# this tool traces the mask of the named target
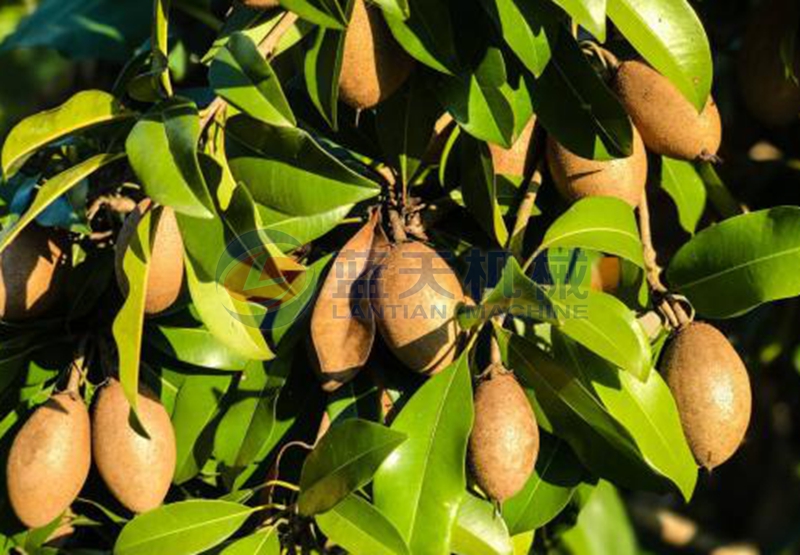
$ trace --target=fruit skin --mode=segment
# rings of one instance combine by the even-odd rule
[[[534,469],[539,450],[539,433],[536,419],[526,395],[513,374],[497,364],[487,369],[488,377],[476,386],[475,401],[475,419],[469,442],[469,457],[471,469],[479,486],[492,499],[502,502],[521,491]]]
[[[631,156],[607,161],[598,161],[586,159],[571,152],[552,138],[548,138],[547,149],[548,166],[559,193],[568,200],[577,200],[589,196],[611,196],[619,198],[634,207],[638,205],[645,187],[647,176],[647,159],[642,139],[634,127],[633,134],[633,152]]]
[[[279,6],[279,0],[239,0],[240,3],[250,8],[264,10],[274,8]]]
[[[51,522],[70,506],[77,497],[88,476],[91,462],[91,446],[90,421],[88,411],[81,397],[76,392],[64,392],[54,395],[35,411],[16,436],[10,450],[6,471],[8,495],[11,506],[22,523],[31,528],[38,528]]]
[[[603,256],[597,263],[592,266],[590,288],[594,290],[612,294],[618,290],[621,280],[621,265],[619,257],[609,256]]]
[[[694,322],[678,332],[676,336],[667,346],[662,356],[662,371],[675,399],[688,443],[698,463],[709,470],[721,464],[731,457],[742,442],[750,420],[752,399],[749,377],[741,359],[722,333],[709,324]]]
[[[722,131],[719,111],[713,99],[709,97],[703,110],[699,115],[696,109],[670,81],[648,65],[640,61],[623,61],[617,69],[613,84],[619,98],[640,134],[647,149],[657,154],[684,160],[694,160],[703,155],[715,155],[719,149]]]
[[[171,307],[180,294],[183,283],[184,268],[183,251],[183,243],[175,214],[171,208],[164,207],[159,219],[151,252],[149,273],[145,303],[145,313],[150,316],[160,313]],[[117,240],[115,265],[117,280],[122,291],[127,295],[127,281],[123,269],[123,259],[138,224],[151,205],[150,199],[145,199],[138,204],[137,208],[126,218]]]
[[[404,364],[414,371],[426,374],[433,374],[443,369],[452,362],[456,354],[459,329],[455,317],[458,305],[463,301],[464,293],[458,278],[443,258],[434,250],[419,242],[407,242],[396,246],[378,263],[372,276],[371,301],[382,336],[389,347]],[[423,278],[423,269],[428,270]]]
[[[0,255],[0,318],[7,320],[24,320],[36,317],[47,311],[57,300],[67,273],[70,267],[67,243],[64,236],[50,229],[45,229],[33,224],[25,228],[6,248]]]
[[[533,135],[536,122],[536,118],[534,116],[523,129],[516,141],[510,148],[506,149],[495,144],[489,143],[489,148],[492,158],[495,173],[500,174],[516,176],[524,176],[531,162],[530,158],[531,154],[531,142]]]
[[[356,109],[372,108],[390,96],[400,88],[410,75],[415,63],[395,41],[382,17],[381,10],[375,6],[367,6],[364,0],[355,0],[350,22],[346,31],[339,85],[339,94],[342,101]]]
[[[785,75],[784,63],[781,57],[781,42],[790,30],[790,26],[796,24],[800,15],[800,8],[794,0],[776,0],[765,4],[757,10],[747,29],[739,56],[737,66],[740,88],[744,101],[752,115],[763,124],[774,127],[787,125],[797,120],[800,113],[800,87]],[[795,50],[793,64],[795,75],[800,74],[800,54]]]
[[[119,502],[133,512],[140,513],[158,507],[163,501],[167,493],[175,471],[176,463],[176,447],[174,431],[169,416],[152,392],[140,387],[137,401],[139,419],[150,438],[141,435],[129,424],[130,408],[119,380],[113,379],[99,391],[92,417],[92,443],[94,460],[100,475],[110,491]]]

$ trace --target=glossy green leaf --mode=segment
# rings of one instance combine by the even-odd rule
[[[300,244],[306,244],[324,235],[336,227],[345,219],[352,209],[352,205],[345,205],[320,213],[312,215],[288,215],[259,204],[255,206],[262,222],[262,229],[268,232],[284,233],[293,238]]]
[[[607,0],[607,10],[609,18],[624,36],[655,69],[668,78],[699,111],[703,109],[711,89],[713,69],[710,47],[703,26],[694,10],[687,0]]]
[[[576,488],[581,482],[584,472],[583,468],[568,445],[564,441],[543,432],[540,436],[540,448],[535,471],[528,480],[522,490],[503,504],[502,511],[503,518],[508,527],[509,533],[515,536],[542,527],[558,515],[568,504]]]
[[[212,218],[214,214],[213,204],[198,162],[197,145],[200,133],[199,117],[196,107],[191,101],[175,97],[161,103],[144,115],[132,129],[126,141],[126,150],[131,166],[142,181],[147,195],[160,204],[172,207],[178,212],[198,218]]]
[[[670,197],[676,206],[681,227],[689,233],[694,234],[698,223],[705,209],[707,193],[703,180],[691,162],[678,160],[662,157],[661,162],[661,173],[660,186]]]
[[[460,505],[452,533],[451,550],[459,555],[513,555],[513,547],[504,521],[496,513],[494,505],[490,502],[470,494],[465,494]]]
[[[629,118],[619,101],[593,68],[575,40],[570,34],[562,30],[552,57],[541,77],[530,88],[535,92],[532,96],[535,113],[549,133],[569,150],[585,158],[602,160],[628,156],[632,153],[632,126]]]
[[[108,164],[122,158],[125,154],[99,154],[49,179],[39,188],[33,201],[23,215],[14,223],[4,228],[0,234],[0,253],[4,250],[22,230],[34,220],[63,195],[79,184],[94,172]]]
[[[332,129],[336,130],[338,126],[338,110],[339,80],[343,56],[345,31],[330,29],[319,27],[315,32],[314,38],[309,43],[304,60],[304,80],[310,99],[320,114]]]
[[[281,5],[306,20],[322,27],[337,29],[342,29],[347,25],[347,20],[339,3],[335,0],[280,0]]]
[[[272,125],[281,126],[293,126],[297,123],[285,97],[279,81],[268,62],[263,57],[252,40],[242,33],[235,33],[230,38],[225,47],[219,51],[209,69],[209,81],[215,92],[234,106],[251,116]]]
[[[562,354],[562,360],[570,360],[575,375],[580,375],[612,415],[630,434],[646,462],[676,485],[687,501],[691,498],[697,479],[697,466],[684,435],[676,404],[668,387],[658,372],[651,372],[646,381],[637,380],[555,333],[553,337],[555,349]]]
[[[624,201],[611,197],[587,197],[576,202],[549,227],[536,253],[555,247],[589,249],[603,252],[624,258],[644,269],[642,246],[636,221],[631,207]]]
[[[410,554],[408,546],[397,530],[392,524],[377,508],[356,494],[350,494],[328,512],[316,516],[316,521],[320,528],[332,541],[346,550],[353,555],[406,555]]]
[[[219,544],[235,532],[256,509],[244,505],[225,501],[211,500],[191,500],[163,506],[138,516],[125,526],[116,541],[113,551],[114,555],[151,555],[155,553],[168,553],[172,555],[191,555],[203,552]]]
[[[189,328],[165,326],[153,326],[147,329],[146,339],[148,343],[164,354],[182,362],[195,366],[224,371],[242,371],[247,364],[247,360],[229,349],[226,345],[215,338],[208,330],[201,328]]]
[[[606,4],[607,0],[552,0],[557,4],[563,8],[572,18],[577,23],[583,27],[593,35],[602,43],[606,41]]]
[[[365,420],[350,419],[328,431],[305,461],[301,474],[298,507],[300,513],[308,516],[327,511],[348,495],[360,488],[370,481],[380,465],[407,438],[405,434]]]
[[[503,219],[497,200],[497,185],[490,152],[487,145],[469,136],[464,136],[461,140],[460,148],[461,164],[461,188],[465,205],[478,222],[495,241],[499,245],[505,245],[508,240],[508,230]]]
[[[468,439],[473,419],[472,389],[467,355],[462,355],[446,369],[431,378],[413,395],[392,424],[392,429],[407,434],[408,438],[384,463],[376,474],[373,489],[376,506],[395,524],[415,555],[445,555],[449,553],[450,535],[466,485],[465,461]]]
[[[220,553],[220,555],[280,555],[281,551],[281,546],[277,529],[273,527],[260,530],[243,538],[237,540],[226,547]]]
[[[407,19],[410,14],[410,10],[408,0],[374,0],[374,3],[380,7],[387,15],[402,19]]]
[[[79,92],[59,107],[33,115],[23,120],[13,128],[4,141],[2,151],[2,168],[6,179],[12,176],[32,154],[49,143],[69,135],[98,125],[130,118],[135,114],[124,109],[114,97],[104,91],[90,90]]]
[[[408,0],[410,15],[406,20],[388,13],[385,19],[393,36],[406,52],[424,64],[438,71],[445,73],[453,73],[457,66],[457,55],[455,49],[454,29],[448,2],[432,2],[425,0]]]
[[[800,265],[800,207],[784,206],[750,213],[725,220],[700,232],[680,249],[671,260],[666,274],[671,287],[688,297],[699,314],[712,318],[727,318],[742,314],[766,302],[800,295],[800,282],[797,278],[797,269]]]

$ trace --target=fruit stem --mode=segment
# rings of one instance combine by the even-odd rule
[[[498,341],[494,335],[492,335],[490,341],[490,360],[493,365],[502,365],[502,357]]]
[[[83,366],[84,360],[82,356],[71,363],[68,383],[66,389],[67,392],[78,393],[80,384],[83,376]]]

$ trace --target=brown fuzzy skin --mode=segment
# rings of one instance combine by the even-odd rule
[[[250,8],[264,10],[274,8],[279,6],[279,0],[239,0],[240,3]]]
[[[500,174],[516,176],[524,176],[531,163],[531,142],[537,118],[533,117],[523,130],[513,145],[508,149],[490,143],[489,148],[492,158],[495,173]]]
[[[621,279],[621,265],[619,257],[609,256],[604,256],[595,264],[592,267],[590,288],[594,290],[612,294],[618,290]]]
[[[751,391],[749,377],[741,359],[722,333],[709,324],[694,322],[678,332],[663,353],[661,367],[676,402],[686,437],[697,462],[702,466],[710,470],[728,460],[740,446],[747,430],[751,413]]]
[[[619,198],[634,207],[638,205],[645,187],[647,176],[647,159],[642,139],[634,127],[633,134],[633,152],[631,156],[607,161],[598,161],[586,159],[571,152],[552,138],[548,138],[547,149],[548,166],[559,193],[568,200],[577,200],[589,196],[611,196]]]
[[[796,24],[800,15],[800,8],[794,0],[775,0],[760,6],[755,15],[750,21],[738,59],[738,75],[741,92],[748,109],[757,120],[766,125],[775,127],[787,125],[797,120],[800,113],[800,87],[786,75],[780,51],[783,38],[787,35],[790,26]],[[794,71],[796,75],[800,74],[800,55],[795,51],[794,64]]]
[[[23,230],[6,248],[0,255],[0,318],[7,320],[25,320],[39,316],[51,308],[58,297],[70,265],[68,246],[63,236],[53,231],[32,224]]]
[[[378,7],[366,5],[364,0],[356,0],[354,6],[350,22],[346,31],[339,85],[339,94],[342,101],[356,109],[367,109],[375,106],[398,90],[408,78],[414,67],[414,62],[396,42],[390,32]]]
[[[22,523],[31,528],[38,528],[51,522],[70,506],[77,497],[88,476],[91,460],[90,421],[88,411],[83,401],[77,393],[64,392],[55,395],[35,411],[16,436],[10,450],[6,471],[8,495],[11,506]]]
[[[513,496],[523,488],[534,469],[539,450],[539,433],[535,416],[526,395],[513,374],[496,365],[488,371],[488,377],[477,386],[475,396],[475,419],[469,442],[469,459],[471,468],[477,483],[486,494],[493,499],[502,502]]]
[[[145,303],[145,313],[150,316],[163,312],[172,306],[179,296],[182,288],[184,276],[183,244],[174,211],[170,208],[164,206],[159,219],[151,252],[149,273]],[[151,205],[151,200],[145,199],[139,203],[136,210],[129,214],[118,236],[116,250],[116,275],[121,290],[127,295],[127,282],[123,270],[123,258],[135,231],[145,212]]]
[[[138,414],[149,438],[139,434],[129,423],[130,407],[120,382],[113,378],[99,393],[92,417],[92,443],[94,460],[100,475],[110,491],[119,502],[133,512],[140,513],[156,508],[162,503],[169,489],[176,468],[176,447],[174,431],[169,416],[164,408],[150,391],[141,387],[138,399]]]
[[[709,98],[701,114],[668,79],[643,62],[634,60],[622,62],[617,70],[613,84],[618,96],[639,132],[647,149],[657,154],[684,160],[695,160],[703,154],[712,155],[717,153],[721,140],[721,123],[718,109],[713,99]]]
[[[432,249],[419,242],[408,242],[394,247],[380,263],[372,277],[372,303],[382,336],[389,347],[404,364],[414,371],[426,374],[433,374],[443,369],[452,362],[456,354],[459,329],[455,317],[458,304],[463,301],[464,293],[458,278],[443,258]],[[420,283],[425,285],[415,291]],[[427,272],[423,278],[423,268]]]

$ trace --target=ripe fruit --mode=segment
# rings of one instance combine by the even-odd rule
[[[713,99],[709,97],[703,111],[698,114],[697,110],[669,80],[642,61],[622,61],[617,70],[613,85],[620,99],[641,135],[643,142],[650,151],[673,158],[688,160],[694,160],[703,155],[715,155],[719,149],[721,138],[721,125],[719,112]]]
[[[157,314],[169,308],[179,296],[183,281],[184,266],[183,255],[183,244],[174,211],[170,208],[164,207],[159,218],[151,251],[149,272],[145,304],[145,313],[149,315]],[[116,274],[121,290],[127,295],[127,280],[123,271],[123,259],[137,226],[148,209],[150,209],[151,202],[148,198],[139,203],[136,210],[129,214],[119,234],[116,251]]]
[[[732,456],[742,442],[749,423],[751,411],[751,394],[749,378],[743,362],[725,337],[715,328],[708,324],[695,322],[680,330],[666,348],[662,358],[662,370],[675,399],[688,443],[698,463],[709,470],[719,465]]]
[[[141,387],[137,402],[139,419],[149,437],[144,436],[130,425],[131,410],[120,382],[113,379],[100,390],[92,419],[92,440],[94,460],[100,475],[110,491],[119,502],[133,512],[144,512],[159,506],[165,498],[174,474],[176,463],[176,447],[174,431],[168,414],[151,391]]]
[[[562,196],[569,200],[576,200],[589,196],[612,196],[622,199],[632,206],[638,205],[645,187],[647,175],[647,159],[641,137],[634,127],[633,134],[633,152],[631,156],[607,161],[596,161],[577,156],[550,137],[547,144],[547,155],[550,171],[557,188]]]
[[[740,88],[745,102],[750,112],[761,122],[770,126],[779,126],[786,125],[797,119],[800,112],[800,87],[786,73],[781,53],[781,46],[800,16],[800,10],[795,0],[777,0],[768,3],[759,9],[751,20],[745,35],[738,61],[738,69]],[[795,74],[800,74],[800,52],[794,51],[793,67]]]
[[[279,6],[279,0],[239,0],[241,4],[250,8],[264,10],[272,8]]]
[[[619,287],[621,279],[621,266],[619,258],[611,256],[604,256],[592,266],[591,275],[591,289],[607,293],[615,293]]]
[[[340,98],[347,104],[356,109],[372,108],[398,90],[409,76],[414,66],[414,62],[396,42],[392,36],[384,20],[380,9],[375,6],[367,6],[364,0],[355,0],[350,22],[346,31],[339,85]]]
[[[408,367],[420,373],[433,374],[445,368],[455,358],[458,336],[458,325],[455,319],[456,310],[464,295],[457,277],[444,259],[432,249],[419,242],[407,242],[394,247],[376,268],[372,278],[372,305],[384,340],[397,357]]]
[[[24,229],[6,248],[0,255],[0,318],[8,320],[22,320],[39,316],[52,306],[60,291],[65,275],[69,268],[69,260],[66,242],[55,231],[32,224]]]
[[[89,414],[78,392],[66,391],[54,395],[35,411],[16,436],[10,450],[6,472],[8,496],[12,507],[19,520],[28,527],[37,528],[48,524],[68,508],[78,495],[88,476],[91,461],[90,428]]]
[[[500,174],[516,176],[524,176],[527,169],[530,163],[531,147],[531,142],[537,118],[533,117],[523,130],[513,145],[507,149],[491,143],[489,145],[489,149],[491,153],[495,173]]]
[[[524,486],[534,469],[539,449],[539,433],[534,413],[526,396],[513,374],[498,364],[487,369],[487,377],[477,386],[475,396],[475,419],[469,442],[469,458],[472,471],[479,486],[491,498],[501,502],[515,495]]]

